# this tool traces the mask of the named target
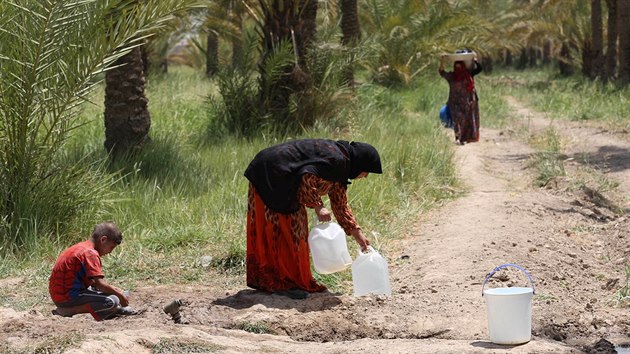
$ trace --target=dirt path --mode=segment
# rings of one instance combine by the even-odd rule
[[[504,130],[482,129],[482,142],[456,147],[456,158],[461,177],[470,191],[465,196],[419,218],[410,235],[389,252],[393,296],[355,298],[349,295],[317,294],[306,300],[289,300],[248,290],[220,291],[198,286],[169,286],[137,290],[133,299],[147,310],[137,317],[97,323],[86,315],[68,319],[49,316],[45,305],[28,313],[0,307],[0,350],[66,349],[67,353],[170,352],[203,352],[240,353],[247,352],[318,353],[475,353],[479,352],[548,353],[578,352],[603,338],[615,344],[630,343],[630,321],[627,308],[613,307],[614,294],[626,280],[624,269],[630,255],[630,222],[627,215],[630,204],[630,143],[609,133],[564,122],[551,122],[514,99],[509,99],[522,126]],[[505,263],[516,263],[528,269],[534,278],[536,293],[533,304],[533,340],[524,345],[511,347],[494,345],[488,341],[485,301],[481,296],[482,283],[486,274],[496,266]],[[529,163],[533,149],[523,142],[524,131],[535,134],[548,128],[552,123],[566,142],[568,177],[559,180],[549,189],[532,188],[534,172]],[[620,184],[613,196],[600,195],[591,188],[571,188],[571,175],[587,167]],[[177,326],[154,305],[165,304],[175,298],[189,300],[182,312],[191,324]],[[516,270],[503,271],[487,286],[527,285],[526,279]],[[4,279],[1,286],[9,286],[20,279]]]

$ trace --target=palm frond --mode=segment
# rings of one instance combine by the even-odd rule
[[[173,13],[194,4],[190,1],[160,0],[147,0],[139,3],[129,0],[18,0],[1,2],[0,21],[0,198],[5,202],[0,207],[0,218],[7,220],[15,234],[19,228],[20,220],[33,220],[41,210],[35,197],[43,181],[72,170],[73,166],[59,166],[57,155],[71,131],[75,128],[76,107],[81,103],[99,80],[99,74],[132,48],[139,45],[167,22]]]

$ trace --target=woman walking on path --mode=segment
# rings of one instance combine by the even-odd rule
[[[469,71],[463,61],[455,61],[453,71],[448,73],[444,69],[445,56],[442,56],[438,73],[449,82],[449,96],[447,104],[454,122],[454,129],[456,141],[461,144],[479,141],[479,128],[480,124],[478,100],[473,77],[482,71],[482,67],[475,58],[473,64],[473,68]]]
[[[366,143],[315,139],[307,139],[287,142],[267,148],[259,152],[247,168],[245,175],[249,181],[247,224],[247,286],[295,298],[304,298],[311,292],[325,291],[326,287],[317,283],[312,277],[308,241],[308,223],[306,207],[314,209],[320,221],[331,221],[331,214],[324,206],[321,196],[328,194],[334,216],[347,235],[352,235],[362,249],[366,250],[369,243],[356,221],[348,204],[346,192],[349,180],[366,177],[370,173],[382,173],[379,154],[374,147]]]

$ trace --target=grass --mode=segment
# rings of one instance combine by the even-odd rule
[[[628,265],[625,269],[625,274],[626,276],[625,283],[622,287],[622,288],[618,290],[615,296],[615,300],[617,304],[617,305],[630,306],[630,265]]]
[[[539,302],[553,302],[558,300],[559,299],[555,296],[550,294],[540,293],[536,293],[538,294],[534,295],[534,301]]]
[[[504,94],[511,95],[523,101],[534,109],[548,114],[550,118],[566,119],[574,121],[583,121],[596,122],[616,131],[627,131],[630,118],[630,86],[620,87],[610,83],[589,80],[580,76],[562,77],[557,76],[555,71],[546,70],[530,71],[502,70],[491,79],[491,83],[501,89]]]
[[[538,174],[533,184],[539,187],[545,187],[552,181],[558,177],[565,176],[564,159],[562,152],[561,139],[557,132],[553,128],[549,128],[542,134],[533,136],[530,140],[530,144],[538,150],[533,154],[531,162],[533,166],[537,169]]]
[[[71,233],[57,236],[55,242],[43,242],[26,255],[8,255],[0,260],[0,278],[23,277],[27,280],[16,287],[27,298],[11,296],[17,289],[1,289],[0,297],[3,306],[26,308],[47,302],[47,278],[58,253],[71,244],[87,238],[93,225],[103,220],[112,220],[122,227],[124,242],[102,261],[109,282],[127,289],[160,284],[203,283],[229,289],[244,288],[245,225],[247,182],[243,175],[244,169],[258,150],[284,140],[270,136],[261,136],[248,140],[225,136],[212,140],[207,131],[211,107],[205,97],[217,87],[200,72],[185,68],[172,68],[168,75],[149,77],[147,91],[152,120],[151,136],[152,144],[129,162],[117,162],[106,166],[112,177],[109,203],[111,207],[100,215],[86,215],[79,228]],[[411,104],[413,94],[437,90],[428,83],[409,91],[394,91],[378,86],[366,84],[357,89],[358,110],[348,112],[348,127],[343,130],[331,130],[322,125],[293,138],[317,137],[370,142],[380,150],[384,173],[353,183],[349,190],[349,201],[356,217],[375,247],[386,256],[391,241],[403,237],[411,227],[418,213],[444,198],[452,198],[452,185],[456,183],[451,158],[450,143],[429,111],[418,109]],[[103,146],[102,100],[103,92],[101,88],[93,96],[94,104],[84,105],[81,116],[84,124],[68,143],[64,158],[74,161],[87,154],[86,162],[98,161],[106,158]],[[349,289],[350,271],[335,277],[320,277],[334,292]],[[212,257],[211,266],[203,266],[201,258]],[[356,254],[356,245],[349,240],[350,251]]]
[[[266,324],[262,322],[257,322],[253,323],[245,322],[246,323],[242,323],[237,327],[240,329],[247,332],[258,334],[273,334],[272,330],[268,328],[267,324]]]
[[[151,348],[153,354],[164,354],[187,353],[211,353],[221,351],[226,349],[224,346],[218,345],[212,343],[198,342],[187,340],[180,340],[173,338],[169,338],[167,339],[160,339],[160,341]]]
[[[128,289],[154,285],[197,283],[225,289],[244,289],[245,224],[247,181],[242,175],[250,159],[261,149],[285,139],[262,135],[248,141],[230,136],[213,137],[207,131],[212,109],[205,97],[216,90],[215,84],[193,69],[172,68],[168,74],[149,78],[147,90],[152,118],[151,144],[141,155],[126,163],[118,162],[107,167],[112,179],[108,192],[110,208],[97,215],[86,215],[80,226],[68,234],[57,235],[53,242],[42,242],[25,254],[3,256],[0,260],[0,278],[21,277],[25,280],[16,286],[0,288],[0,305],[20,309],[49,304],[46,288],[50,270],[59,252],[71,244],[87,238],[94,224],[104,220],[113,220],[123,229],[124,241],[113,253],[102,259],[109,282]],[[323,124],[292,138],[320,137],[370,142],[381,152],[384,173],[353,183],[349,189],[349,201],[356,218],[375,248],[387,258],[393,241],[404,237],[411,228],[419,213],[446,199],[455,198],[460,190],[452,161],[452,132],[440,126],[438,114],[448,95],[447,83],[437,75],[426,74],[410,89],[388,89],[377,85],[363,84],[357,88],[357,105],[354,110],[347,108],[348,127],[342,130],[326,128]],[[543,74],[506,71],[476,77],[483,126],[506,128],[511,124],[508,105],[503,98],[504,92],[529,101],[543,95],[544,85],[528,83],[546,80]],[[100,161],[106,157],[103,147],[102,88],[93,95],[94,104],[84,106],[81,115],[84,125],[76,131],[65,151],[66,158],[75,161],[87,154],[86,163]],[[561,173],[561,142],[556,132],[549,131],[532,143],[539,144],[542,183]],[[315,277],[333,291],[348,292],[350,288],[350,271]],[[349,239],[350,253],[356,255],[356,244]],[[209,266],[201,260],[212,258]],[[577,94],[581,86],[574,86]]]
[[[29,349],[25,352],[36,354],[60,354],[71,348],[77,347],[84,339],[84,336],[76,333],[72,333],[64,335],[57,337],[52,337],[47,339],[33,348]]]

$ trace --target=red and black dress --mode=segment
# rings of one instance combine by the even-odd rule
[[[348,235],[358,226],[348,205],[346,192],[349,179],[355,178],[362,172],[381,173],[380,156],[370,144],[319,139],[307,139],[294,141],[274,146],[261,151],[250,164],[244,175],[250,180],[248,199],[247,228],[247,286],[270,292],[299,289],[311,292],[325,291],[325,286],[316,283],[311,272],[308,239],[308,221],[306,209],[322,205],[321,195],[328,195],[335,218]]]
[[[479,141],[479,133],[480,121],[478,100],[473,77],[482,71],[481,65],[475,61],[473,70],[469,70],[463,67],[450,73],[440,69],[439,74],[449,82],[449,96],[447,104],[449,108],[454,124],[455,139],[460,143],[467,143]]]

